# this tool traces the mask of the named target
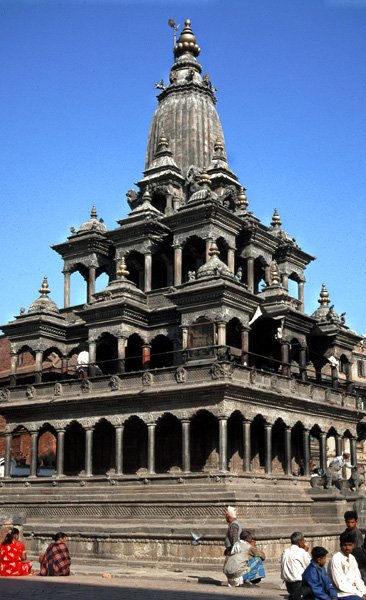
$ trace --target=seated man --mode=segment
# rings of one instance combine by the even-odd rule
[[[281,579],[285,582],[286,588],[289,594],[289,600],[297,600],[301,598],[302,592],[302,576],[305,569],[310,563],[310,556],[308,552],[309,549],[305,542],[304,536],[302,532],[293,532],[290,538],[291,546],[284,551],[281,558]]]
[[[355,547],[354,538],[352,534],[344,532],[340,535],[340,551],[335,553],[328,565],[328,573],[332,583],[336,589],[339,598],[351,600],[362,598],[366,599],[366,586],[361,577],[356,560],[352,553]]]
[[[361,576],[364,582],[366,583],[366,537],[365,539],[362,546],[363,547],[355,547],[353,554],[356,559],[358,567],[360,571]]]
[[[240,535],[240,540],[233,549],[224,566],[224,572],[227,577],[229,587],[237,587],[244,583],[249,585],[259,583],[261,579],[265,576],[263,565],[264,553],[260,551],[256,548],[256,544],[250,531],[243,531]]]
[[[304,572],[302,577],[304,586],[308,586],[310,594],[303,592],[303,598],[312,598],[315,600],[330,600],[337,599],[337,593],[335,589],[332,585],[325,569],[327,551],[325,548],[317,546],[311,551],[312,560]]]

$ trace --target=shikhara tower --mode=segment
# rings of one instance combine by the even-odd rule
[[[195,550],[195,559],[220,562],[224,506],[235,503],[242,517],[280,552],[283,537],[298,527],[319,543],[339,533],[338,514],[349,503],[364,507],[357,492],[344,497],[337,489],[318,492],[310,487],[310,470],[315,462],[325,467],[329,456],[348,448],[355,463],[358,440],[363,438],[363,386],[354,381],[353,356],[361,339],[346,326],[344,315],[338,316],[323,283],[318,308],[311,316],[304,313],[305,268],[313,260],[284,229],[276,208],[270,225],[265,225],[250,211],[244,185],[228,164],[223,131],[216,108],[215,88],[197,60],[200,50],[188,19],[175,46],[169,84],[159,83],[158,103],[148,135],[145,170],[134,189],[127,191],[130,214],[109,231],[93,206],[89,219],[63,243],[52,247],[63,258],[64,308],[60,308],[51,300],[47,277],[31,307],[4,326],[3,351],[9,343],[9,362],[3,365],[0,393],[6,477],[1,480],[4,510],[25,516],[25,532],[34,531],[33,548],[67,515],[73,555],[89,553],[87,539],[98,539],[103,552],[118,556],[140,555],[139,544],[145,543],[144,561],[163,553],[167,560],[193,560],[189,532],[205,520],[206,541]],[[71,274],[78,271],[86,281],[86,304],[70,307]],[[89,352],[88,378],[79,380],[75,361],[81,349]],[[96,291],[95,280],[102,273],[107,273],[110,281],[103,291]],[[102,536],[110,531],[116,540],[112,548]],[[289,279],[297,286],[296,298],[289,293]],[[128,521],[133,516],[135,525],[132,532]]]

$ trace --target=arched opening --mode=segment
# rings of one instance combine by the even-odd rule
[[[273,474],[281,474],[285,473],[286,469],[285,462],[285,425],[282,419],[277,419],[275,423],[272,428],[272,470]]]
[[[189,279],[188,272],[195,272],[205,263],[206,253],[206,246],[205,241],[200,238],[196,236],[192,236],[186,240],[186,242],[183,248],[182,257],[182,281],[186,283]]]
[[[235,411],[228,419],[227,429],[228,449],[228,468],[230,472],[239,473],[243,473],[243,416],[239,411]]]
[[[27,429],[23,426],[19,426],[14,431],[12,435],[10,470],[10,476],[28,477],[30,473],[31,451],[31,436]]]
[[[230,354],[235,360],[239,362],[241,357],[242,351],[241,349],[242,345],[242,332],[243,328],[242,324],[239,319],[233,318],[227,323],[226,328],[226,343],[230,348]]]
[[[164,414],[158,421],[155,432],[156,466],[156,473],[175,472],[180,471],[182,467],[182,430],[180,421],[174,416],[170,414]]]
[[[28,346],[23,346],[19,351],[17,359],[17,383],[23,385],[30,384],[34,383],[35,379],[35,354],[33,350]]]
[[[214,355],[214,347],[216,344],[216,332],[215,323],[203,316],[202,316],[189,326],[188,339],[188,357],[193,359],[206,358]]]
[[[173,342],[167,337],[163,335],[158,335],[152,340],[151,345],[151,360],[150,362],[151,368],[159,368],[172,366],[174,362]]]
[[[250,361],[251,366],[265,371],[277,373],[279,371],[281,363],[281,346],[277,339],[278,331],[280,324],[279,320],[263,318],[258,318],[252,325],[249,335]]]
[[[129,372],[142,370],[142,346],[143,342],[141,337],[137,334],[132,334],[128,339],[127,345],[125,353],[125,371]]]
[[[291,431],[291,471],[295,476],[304,475],[306,470],[304,455],[304,428],[302,422],[297,422]]]
[[[39,430],[37,449],[37,476],[51,476],[54,474],[56,466],[57,436],[55,429],[50,424],[46,424]]]
[[[126,474],[143,474],[147,472],[147,425],[139,418],[133,415],[125,424],[123,442],[123,472]]]
[[[311,472],[315,468],[321,466],[320,461],[320,429],[318,425],[314,425],[310,432],[310,460]]]
[[[191,470],[197,472],[217,470],[219,466],[218,421],[212,414],[204,410],[199,412],[191,419],[190,434],[191,460]]]
[[[166,213],[167,205],[167,195],[164,193],[160,191],[156,191],[152,193],[151,200],[151,204],[158,210],[162,213],[164,214]]]
[[[68,476],[78,476],[85,468],[85,438],[86,436],[85,431],[80,424],[76,422],[72,422],[65,430],[64,445],[64,474]]]
[[[145,267],[144,259],[144,255],[136,251],[132,251],[125,256],[127,268],[129,272],[128,279],[134,283],[140,290],[144,291]]]
[[[86,282],[88,281],[88,270],[83,264],[78,264],[71,273],[70,280],[70,306],[76,306],[84,304],[87,300],[87,286]]]
[[[117,358],[118,356],[117,339],[109,333],[104,333],[98,340],[96,348],[96,375],[101,374],[115,374],[118,370],[118,363]]]
[[[103,419],[96,424],[93,435],[93,474],[98,475],[106,474],[115,469],[115,428],[106,420]]]
[[[220,254],[219,255],[220,260],[226,264],[228,264],[228,244],[227,242],[224,238],[220,237],[216,240],[216,244],[218,248]]]
[[[254,261],[254,293],[259,293],[264,290],[262,288],[266,285],[265,278],[265,269],[266,263],[264,257],[258,256]]]
[[[59,380],[61,378],[62,366],[62,357],[61,353],[58,348],[52,347],[43,352],[42,377],[42,381],[46,382]]]
[[[251,424],[251,459],[252,471],[257,472],[264,472],[265,464],[265,431],[264,426],[265,424],[264,419],[261,415],[257,415],[253,420]]]
[[[98,271],[97,269],[95,284],[95,292],[99,292],[103,290],[108,287],[109,281],[109,277],[108,273],[104,270]]]
[[[152,277],[151,286],[152,290],[167,287],[173,284],[173,249],[171,245],[171,240],[165,240],[163,244],[162,242],[154,251],[152,255]]]
[[[336,455],[336,438],[337,434],[336,430],[332,427],[328,432],[327,434],[326,445],[326,449],[327,464],[328,466],[331,461]]]

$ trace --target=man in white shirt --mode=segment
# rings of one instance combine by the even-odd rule
[[[352,553],[355,547],[354,537],[350,532],[343,532],[340,536],[340,544],[341,550],[334,555],[328,566],[328,574],[333,584],[337,591],[338,597],[347,600],[357,600],[360,598],[366,599],[366,586],[362,579],[356,560]]]
[[[304,536],[302,532],[293,532],[290,538],[291,546],[284,551],[281,558],[281,577],[285,583],[289,596],[289,600],[299,600],[302,596],[302,576],[305,569],[310,564],[311,558],[308,552],[309,548],[305,542]]]

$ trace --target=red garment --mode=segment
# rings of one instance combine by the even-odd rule
[[[22,552],[15,541],[9,544],[0,546],[0,576],[25,576],[30,574],[32,570],[32,562],[22,562]]]
[[[40,557],[41,566],[40,575],[62,576],[66,576],[70,575],[70,570],[71,560],[67,545],[60,541],[52,542],[48,547],[44,555]]]

